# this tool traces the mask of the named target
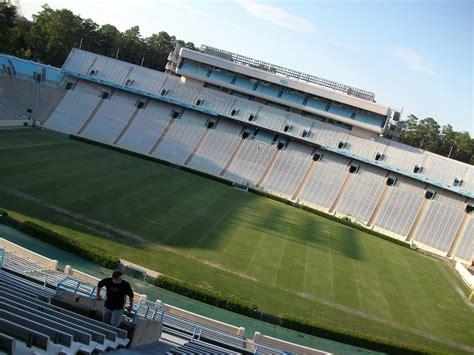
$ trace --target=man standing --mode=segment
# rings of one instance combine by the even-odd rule
[[[105,303],[104,322],[105,322],[117,327],[120,325],[122,320],[126,296],[129,296],[129,303],[128,312],[132,311],[133,300],[134,294],[129,283],[121,279],[123,274],[121,270],[115,270],[112,274],[112,278],[106,278],[100,281],[97,286],[97,300],[99,301],[103,300],[100,294],[102,288],[106,286],[107,296]]]

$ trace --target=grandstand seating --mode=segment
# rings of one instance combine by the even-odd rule
[[[64,304],[64,300],[70,298],[76,305],[81,297],[94,299],[96,279],[89,275],[77,271],[77,276],[94,282],[94,284],[67,276],[59,271],[50,269],[47,265],[31,259],[32,255],[46,262],[50,260],[10,242],[3,241],[10,249],[0,249],[4,253],[3,264],[0,270],[0,352],[15,349],[12,353],[29,354],[35,352],[39,354],[89,354],[114,350],[130,345],[127,331],[65,309],[55,304]],[[240,334],[241,328],[222,323],[166,304],[148,302],[144,296],[137,294],[134,301],[134,315],[131,320],[136,324],[138,319],[160,319],[162,323],[162,335],[166,346],[162,346],[164,342],[149,343],[142,352],[138,344],[137,351],[121,349],[121,353],[139,354],[166,349],[170,354],[213,353],[231,354],[238,353],[259,353],[288,354],[288,351],[311,350],[311,353],[320,354],[324,352],[271,338],[271,344],[266,344],[263,340],[266,336],[258,336],[262,341],[257,342],[246,338]],[[45,278],[46,274],[54,277]],[[68,293],[70,297],[63,297]]]
[[[153,155],[161,159],[169,161],[178,164],[183,165],[189,157],[198,141],[206,129],[206,123],[208,119],[205,115],[189,111],[184,111],[180,118],[175,120],[174,121],[163,140],[156,150]]]
[[[174,106],[158,102],[151,101],[146,107],[145,109],[139,111],[133,122],[118,143],[118,145],[124,148],[145,154],[148,154],[165,130],[172,117],[170,116]]]
[[[474,220],[472,217],[467,225],[462,238],[457,246],[454,254],[462,260],[469,260],[474,253],[474,238],[471,236],[474,236]]]
[[[382,170],[366,165],[362,165],[357,174],[351,174],[351,177],[343,196],[342,196],[337,209],[338,212],[351,216],[356,219],[365,223],[368,221],[380,197],[385,184],[384,173]]]
[[[463,207],[465,206],[464,199],[448,192],[436,191],[436,199],[430,201],[430,203],[424,214],[416,233],[414,237],[415,242],[419,242],[438,250],[444,252],[448,251],[465,213]]]
[[[223,177],[240,184],[245,184],[256,185],[259,180],[262,176],[272,156],[276,150],[276,146],[272,145],[267,142],[262,142],[256,139],[250,137],[245,140],[239,153]]]
[[[294,142],[290,142],[286,149],[281,152],[276,161],[274,166],[266,180],[265,189],[271,191],[291,197],[299,184],[312,161],[312,154],[313,148],[303,144]]]
[[[93,112],[99,103],[101,99],[99,95],[101,91],[95,85],[82,82],[78,82],[74,90],[69,90],[52,115],[45,124],[46,127],[56,131],[69,134],[78,132],[89,117]]]
[[[119,91],[115,91],[106,99],[102,100],[102,104],[95,114],[94,116],[82,133],[84,137],[101,142],[111,144],[114,142],[131,117],[133,113],[137,108],[135,107],[136,97],[127,93],[123,93]]]
[[[236,148],[240,140],[239,134],[242,129],[242,126],[221,119],[214,128],[210,130],[208,136],[190,163],[190,167],[192,168],[218,176],[223,170]]]
[[[416,182],[410,182],[407,178],[400,176],[396,176],[398,180],[396,184],[390,188],[390,192],[385,199],[374,224],[380,228],[398,235],[406,237],[408,234],[413,224],[424,199],[424,195],[425,191],[422,183]]]
[[[303,188],[299,197],[300,203],[305,204],[318,206],[326,210],[329,210],[337,195],[348,173],[348,166],[349,160],[339,156],[327,153],[320,162],[317,162],[315,170],[311,174],[307,182]]]
[[[4,271],[0,271],[0,332],[15,339],[17,345],[23,343],[23,348],[28,347],[33,350],[37,347],[49,353],[74,353],[78,352],[85,353],[91,353],[95,351],[104,351],[108,349],[115,349],[120,346],[124,346],[129,342],[126,338],[127,333],[122,330],[53,305],[49,303],[54,294],[53,290]]]

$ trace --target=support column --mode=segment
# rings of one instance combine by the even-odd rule
[[[455,251],[461,239],[465,232],[467,226],[471,218],[469,213],[465,213],[461,223],[457,231],[454,239],[446,256],[450,258],[453,257]]]
[[[220,176],[224,176],[227,171],[230,167],[234,160],[236,158],[240,151],[245,140],[242,137],[238,144],[229,160],[220,174]]]
[[[125,134],[126,132],[132,124],[141,109],[137,108],[136,108],[134,112],[132,114],[126,125],[122,130],[113,143],[115,145],[119,143],[119,142]],[[147,105],[149,101],[149,99],[148,98],[145,102],[145,105]]]
[[[257,181],[257,186],[260,187],[263,185],[269,173],[273,167],[275,163],[277,158],[281,152],[281,150],[277,149],[276,150],[273,155],[262,176],[258,182]]]
[[[312,160],[303,178],[296,189],[292,197],[292,200],[296,200],[299,196],[302,190],[305,186],[311,175],[316,167],[318,161]]]
[[[347,174],[343,184],[342,185],[338,193],[329,210],[329,213],[333,213],[336,209],[339,203],[339,202],[347,188],[348,185],[351,179],[352,174],[348,171],[347,170]],[[347,166],[350,167],[352,160],[350,160]]]
[[[431,200],[425,198],[422,205],[419,210],[415,220],[407,236],[406,241],[408,242],[412,241],[415,235],[420,222],[425,212],[429,205]]]
[[[50,110],[43,121],[41,123],[43,126],[47,122],[63,100],[65,96],[69,90],[64,89],[64,91],[61,95],[57,102]]]
[[[190,155],[185,162],[184,165],[187,166],[189,165],[193,158],[200,148],[209,134],[210,128],[206,128],[202,135],[198,141]],[[216,126],[218,122],[216,120],[215,125]]]
[[[169,130],[172,126],[173,122],[177,119],[173,118],[171,118],[167,126],[163,132],[160,136],[157,141],[153,146],[148,153],[150,155],[152,155],[157,149],[163,140]]]
[[[391,186],[385,185],[384,189],[374,209],[371,214],[367,223],[367,226],[372,226],[374,221],[378,215],[379,212],[387,196],[391,190]],[[386,174],[385,179],[387,179],[389,175],[390,174]]]
[[[87,127],[100,109],[103,104],[105,100],[106,99],[101,99],[94,110],[90,115],[86,121],[82,126],[77,133],[77,135],[82,135],[83,132]]]

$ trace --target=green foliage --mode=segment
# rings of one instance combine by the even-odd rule
[[[308,321],[304,319],[286,314],[280,316],[281,326],[291,329],[320,337],[354,345],[377,351],[393,354],[419,354],[430,353],[431,351],[422,347],[402,343],[376,336],[355,332],[350,330],[313,321]]]
[[[82,46],[81,48],[86,50],[127,61],[136,64],[142,64],[147,67],[159,70],[164,70],[168,55],[178,43],[189,48],[195,48],[193,43],[179,40],[163,31],[146,38],[142,37],[138,26],[133,26],[122,33],[110,23],[100,26],[91,19],[85,19],[66,9],[55,10],[47,5],[43,6],[41,11],[33,15],[34,20],[30,21],[17,15],[15,7],[4,2],[0,2],[0,52],[11,54],[56,66],[61,66],[72,48]]]
[[[231,295],[224,295],[218,292],[198,286],[163,275],[161,275],[155,280],[155,285],[159,287],[182,295],[217,307],[248,316],[252,316],[257,308],[256,304],[243,300]]]
[[[31,236],[56,246],[57,247],[72,253],[98,264],[103,267],[110,268],[114,268],[118,263],[118,258],[111,256],[103,251],[81,242],[59,234],[32,222],[29,221],[21,223],[19,230]]]
[[[4,210],[0,210],[0,216],[8,216],[8,213],[5,211]]]
[[[18,34],[16,30],[16,20],[17,16],[15,7],[7,2],[0,2],[0,53],[15,53],[16,45]]]
[[[401,142],[417,148],[420,148],[467,163],[474,162],[474,140],[468,132],[456,132],[451,125],[442,126],[441,132],[439,125],[435,119],[430,117],[420,120],[414,115],[409,115],[405,122],[405,126],[402,130],[400,138]]]

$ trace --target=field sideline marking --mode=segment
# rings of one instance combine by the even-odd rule
[[[362,304],[362,300],[360,292],[358,276],[357,278],[357,271],[355,270],[354,261],[352,257],[351,259],[351,267],[353,271],[354,275],[354,278],[356,286],[357,296],[358,298],[361,311],[365,312],[364,308]]]
[[[224,256],[227,250],[230,246],[232,243],[234,239],[240,232],[247,223],[247,221],[242,222],[244,223],[240,223],[239,227],[233,234],[226,246],[221,253],[221,254],[217,262],[217,263],[221,264],[222,259]]]
[[[424,299],[428,299],[425,291],[421,286],[419,281],[415,274],[414,274],[412,269],[406,259],[403,253],[401,253],[402,259],[405,264],[408,271],[407,274],[411,276],[411,277],[415,282],[416,285],[423,295]],[[422,322],[423,320],[422,324],[425,324],[432,331],[431,323],[426,321],[423,317]],[[436,317],[437,323],[442,324],[442,322],[440,322],[438,317]],[[394,249],[397,250],[399,249]],[[420,318],[415,318],[418,319]]]
[[[368,258],[369,262],[372,267],[369,269],[373,270],[372,274],[376,274],[375,275],[374,281],[375,280],[378,287],[379,292],[378,292],[381,296],[381,297],[385,304],[385,309],[387,310],[388,316],[394,324],[395,323],[396,323],[393,318],[392,311],[390,307],[390,302],[388,301],[381,284],[379,275],[377,271],[377,269],[372,262],[372,258]],[[380,254],[383,254],[385,260],[391,260],[385,254],[385,250],[383,246],[381,247],[376,248],[380,250]],[[367,248],[365,244],[363,239],[362,241],[362,245],[363,245],[366,250]]]
[[[328,236],[329,252],[329,260],[330,272],[331,290],[331,300],[334,301],[334,286],[333,273],[332,258],[332,254],[331,241],[332,237],[330,236]]]
[[[280,257],[279,263],[277,268],[276,271],[272,285],[273,286],[275,287],[281,265],[286,248],[288,241],[288,237],[289,225],[287,225],[287,229],[285,237],[285,241],[283,245],[282,251]]]
[[[303,283],[303,293],[307,294],[306,289],[306,283],[308,266],[309,252],[309,240],[310,236],[306,233],[306,254],[305,265]]]
[[[253,262],[253,260],[256,254],[257,254],[257,250],[263,238],[267,233],[268,229],[268,226],[271,220],[271,218],[269,218],[275,214],[271,213],[264,227],[264,230],[259,234],[260,236],[259,240],[253,251],[252,256],[248,263],[244,272],[244,273],[248,273],[248,269]]]

